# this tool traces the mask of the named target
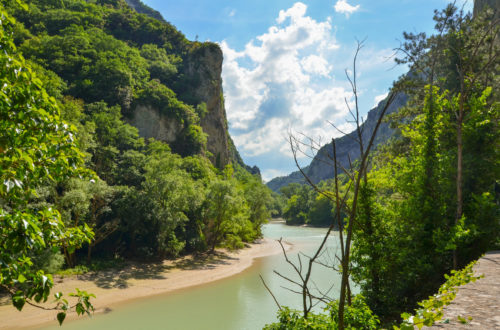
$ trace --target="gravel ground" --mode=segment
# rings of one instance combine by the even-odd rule
[[[473,283],[469,283],[460,288],[454,301],[444,309],[444,317],[439,323],[427,329],[435,329],[439,328],[452,329],[500,329],[500,251],[491,251],[481,258],[474,268],[476,275],[484,274],[484,278],[482,278]],[[463,324],[458,320],[458,316],[466,318],[473,317],[467,324]]]

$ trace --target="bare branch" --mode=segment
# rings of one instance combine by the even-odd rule
[[[267,285],[262,276],[262,275],[259,274],[259,276],[263,284],[274,300],[276,304],[277,305],[279,310],[282,310],[281,306],[278,301],[277,299],[273,293]]]

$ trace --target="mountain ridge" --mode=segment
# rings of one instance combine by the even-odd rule
[[[331,142],[321,147],[309,165],[303,168],[304,173],[309,176],[312,182],[317,183],[323,180],[333,178],[332,146]],[[345,167],[349,167],[349,159],[354,162],[359,156],[360,151],[358,145],[355,141],[357,132],[354,130],[346,135],[336,139],[337,158],[340,164]],[[375,127],[377,121],[388,99],[384,99],[374,108],[369,111],[366,119],[361,126],[363,139],[366,141],[372,133]],[[266,183],[268,187],[274,191],[279,191],[280,188],[291,183],[306,183],[300,171],[295,171],[288,175],[275,178]],[[382,122],[377,133],[374,143],[374,147],[389,140],[394,133],[387,122]],[[393,101],[389,106],[386,112],[386,115],[396,112],[401,107],[405,105],[407,101],[407,96],[403,93],[397,93]]]

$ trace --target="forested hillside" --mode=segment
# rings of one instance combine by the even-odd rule
[[[10,57],[20,60],[19,71],[34,71],[27,79],[46,92],[51,111],[50,124],[68,129],[70,147],[84,162],[78,165],[91,170],[78,175],[55,175],[50,167],[27,185],[25,176],[10,180],[14,156],[4,150],[13,150],[12,139],[5,134],[31,130],[29,110],[31,106],[29,99],[16,105],[2,107],[0,147],[2,172],[2,182],[14,182],[19,189],[25,189],[24,202],[14,205],[10,184],[0,197],[2,219],[17,212],[33,212],[34,226],[41,226],[36,214],[50,210],[61,216],[61,235],[37,245],[22,243],[23,249],[5,242],[2,258],[2,272],[1,283],[4,287],[21,289],[15,282],[22,276],[24,285],[18,298],[20,302],[33,297],[34,270],[41,269],[50,272],[84,263],[90,264],[94,257],[109,259],[135,258],[143,260],[158,259],[214,249],[219,246],[239,248],[261,236],[260,226],[268,217],[269,190],[262,184],[257,168],[251,169],[244,165],[228,134],[221,81],[222,52],[215,43],[189,42],[182,33],[137,1],[135,8],[154,17],[138,13],[122,0],[8,1],[1,2],[9,18],[1,23],[4,43],[10,47],[3,55],[7,64]],[[22,270],[10,256],[18,255],[35,264]],[[45,153],[31,146],[29,159],[34,169],[42,165],[31,153]],[[11,127],[13,106],[19,117],[16,131]],[[77,243],[73,244],[64,236],[79,233]],[[8,87],[14,78],[5,72],[2,78]],[[58,171],[76,163],[63,160]],[[17,157],[24,157],[20,145]]]

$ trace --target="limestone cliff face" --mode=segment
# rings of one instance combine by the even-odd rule
[[[331,160],[333,157],[332,145],[329,143],[321,148],[316,156],[312,161],[307,172],[309,176],[315,183],[326,179],[333,178],[333,164]],[[360,154],[359,146],[356,140],[356,130],[340,138],[336,141],[337,159],[342,166],[348,168],[349,164],[349,159],[353,161],[359,158]],[[381,112],[385,106],[386,100],[379,103],[377,107],[369,111],[366,121],[362,125],[362,137],[365,145],[372,135]],[[383,122],[378,129],[376,137],[374,141],[374,147],[380,144],[387,142],[394,133],[387,122]],[[386,110],[387,115],[395,112],[401,107],[406,104],[408,97],[402,93],[398,93],[393,101]]]
[[[169,143],[175,142],[179,134],[183,128],[181,124],[176,120],[171,119],[164,115],[161,115],[159,110],[149,105],[139,105],[134,109],[132,117],[129,121],[130,124],[138,128],[140,136],[147,138],[153,137],[157,140],[163,141]]]
[[[207,108],[207,112],[201,120],[201,126],[204,132],[208,134],[207,145],[208,151],[212,154],[211,161],[218,167],[222,167],[231,162],[229,135],[228,137],[226,115],[223,98],[222,81],[221,77],[223,56],[221,49],[218,45],[211,43],[205,43],[188,53],[184,61],[183,74],[188,77],[193,84],[190,93],[191,102],[196,104],[205,103]]]
[[[188,42],[181,51],[182,63],[178,68],[178,73],[168,86],[176,93],[178,99],[189,105],[196,107],[203,103],[206,104],[206,113],[202,116],[200,124],[203,130],[207,135],[207,148],[210,153],[210,159],[216,167],[221,168],[230,163],[237,163],[253,174],[261,174],[257,167],[248,167],[243,161],[235,147],[228,132],[227,120],[225,111],[221,77],[223,57],[222,51],[217,44],[208,42],[203,43],[197,42]],[[184,124],[173,118],[165,115],[153,106],[138,104],[132,111],[128,119],[130,124],[138,128],[140,135],[147,138],[151,137],[169,143],[175,143],[184,128]],[[161,14],[146,5],[140,0],[125,0],[130,7],[138,12],[143,13],[159,20],[165,22]]]

